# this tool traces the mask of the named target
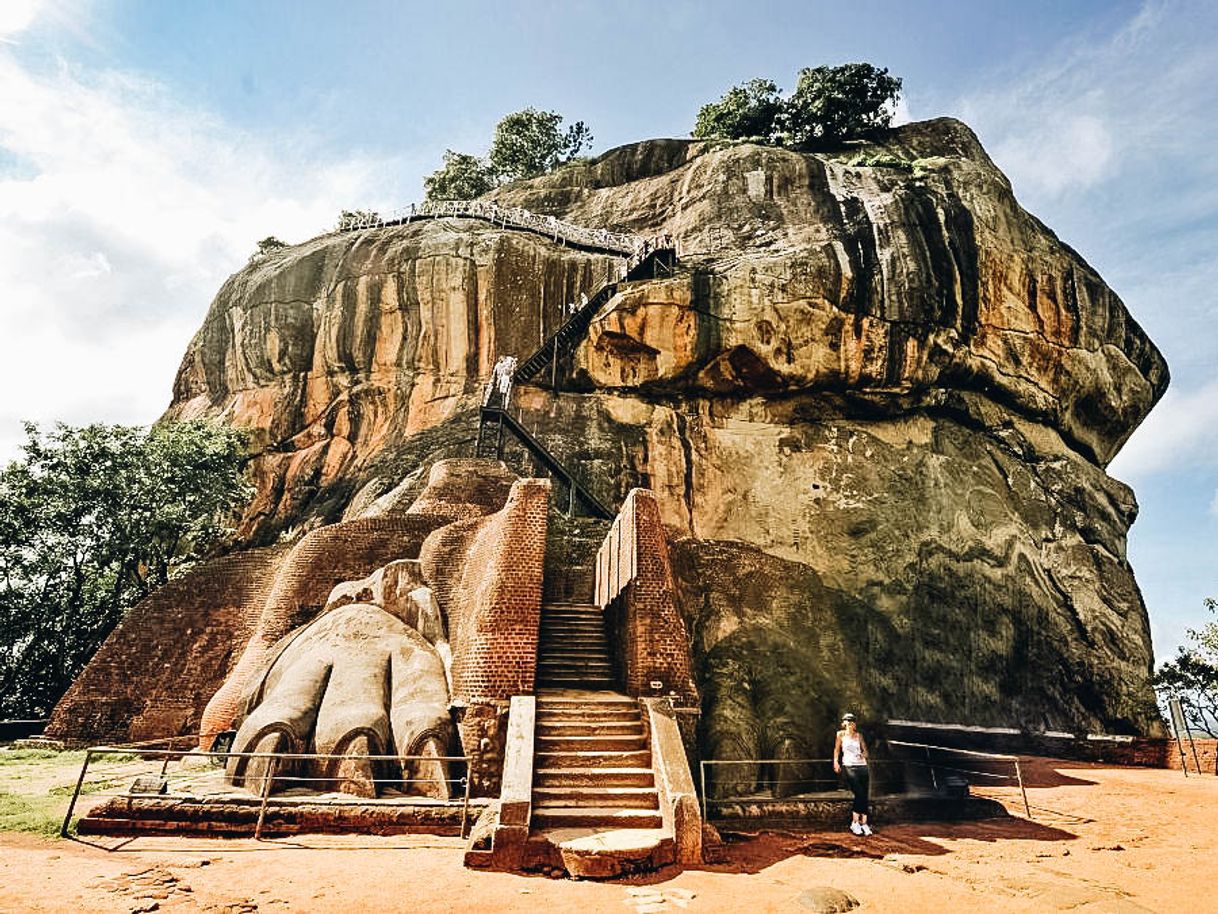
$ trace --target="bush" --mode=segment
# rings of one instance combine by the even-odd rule
[[[367,210],[342,210],[336,226],[339,231],[350,229],[376,222],[380,220],[380,216],[378,212]]]
[[[773,139],[776,120],[783,106],[779,88],[774,82],[762,79],[753,79],[741,85],[731,88],[719,101],[705,105],[699,111],[692,136],[701,139],[759,139],[764,142]]]
[[[267,237],[257,242],[256,251],[250,258],[251,261],[261,260],[278,252],[288,246],[288,245],[272,235]]]

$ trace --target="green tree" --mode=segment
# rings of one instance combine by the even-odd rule
[[[591,132],[581,120],[563,131],[561,127],[564,118],[556,112],[544,112],[531,107],[507,115],[497,123],[489,155],[489,165],[499,181],[512,181],[541,175],[570,160],[592,141]]]
[[[227,536],[233,513],[253,492],[245,478],[245,434],[225,426],[188,422],[160,424],[149,430],[134,427],[93,425],[78,428],[58,425],[49,433],[27,423],[23,456],[0,471],[0,718],[45,716],[130,606],[166,582],[175,572],[207,553]]]
[[[776,119],[784,107],[779,88],[772,80],[753,79],[728,90],[720,100],[703,106],[699,111],[692,136],[696,138],[757,139],[765,142],[773,139]]]
[[[1161,695],[1182,699],[1186,723],[1191,730],[1207,733],[1211,738],[1218,738],[1218,621],[1210,621],[1199,629],[1189,629],[1188,634],[1189,645],[1180,645],[1175,658],[1161,665],[1154,678],[1154,685]],[[1218,601],[1208,597],[1203,603],[1210,614],[1218,614]]]
[[[788,143],[797,147],[821,143],[829,144],[864,136],[889,125],[902,85],[901,79],[889,75],[886,68],[877,68],[867,63],[851,63],[840,66],[807,68],[800,71],[796,87],[786,102],[780,120],[780,129]]]
[[[260,260],[272,255],[287,247],[287,244],[274,236],[268,236],[257,242],[255,253],[250,258],[251,261]]]
[[[449,150],[444,153],[442,167],[424,180],[426,200],[469,200],[478,197],[496,187],[498,183],[493,170],[487,162],[475,156]]]

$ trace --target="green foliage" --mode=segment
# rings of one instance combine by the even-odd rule
[[[592,142],[591,132],[581,120],[565,130],[561,128],[564,118],[556,112],[544,112],[530,107],[507,115],[497,123],[489,154],[485,159],[448,149],[444,154],[442,167],[425,179],[425,196],[428,201],[473,199],[507,182],[538,176],[578,160],[578,153]]]
[[[912,171],[915,165],[911,162],[886,153],[877,153],[870,155],[859,155],[852,158],[849,163],[853,167],[887,168],[905,171]]]
[[[444,154],[442,167],[424,180],[426,200],[467,200],[476,198],[496,187],[498,183],[490,164],[475,156],[448,150]]]
[[[754,79],[731,89],[717,102],[703,106],[700,110],[692,135],[703,139],[748,139],[798,147],[835,144],[848,139],[863,137],[889,125],[902,83],[900,79],[889,75],[887,70],[865,63],[853,63],[835,67],[806,68],[800,71],[796,87],[787,99],[782,99],[775,83],[762,79]]]
[[[511,181],[535,177],[550,171],[573,158],[593,140],[590,129],[581,120],[563,131],[561,127],[564,118],[556,112],[546,112],[530,107],[507,115],[497,123],[488,159],[491,170],[500,181]]]
[[[209,551],[228,534],[233,511],[248,500],[252,491],[245,477],[245,435],[231,428],[199,422],[165,423],[151,428],[97,425],[76,428],[58,424],[50,433],[27,423],[23,457],[0,470],[0,718],[44,717],[129,606],[168,581],[172,574]]]
[[[1211,737],[1218,738],[1218,621],[1211,621],[1199,629],[1188,631],[1189,645],[1181,645],[1175,658],[1161,665],[1154,678],[1154,685],[1161,695],[1182,698],[1186,722],[1191,730],[1207,733]],[[1206,611],[1218,615],[1218,601],[1208,597],[1204,602]]]
[[[377,212],[369,210],[342,210],[336,226],[337,230],[348,230],[369,223],[379,221],[380,216]]]
[[[269,236],[257,242],[255,254],[251,256],[251,260],[261,259],[271,255],[287,247],[287,244],[274,236]]]
[[[807,68],[800,71],[797,86],[783,107],[781,131],[792,146],[805,146],[819,143],[828,144],[865,136],[890,124],[894,107],[902,86],[901,79],[889,75],[886,68],[877,68],[867,63],[852,63],[840,66]]]
[[[445,149],[445,164],[423,180],[427,200],[471,200],[502,184],[525,178],[533,178],[578,160],[580,150],[592,143],[592,133],[582,121],[577,121],[568,128],[562,130],[563,118],[557,111],[539,111],[532,107],[511,113],[496,125],[490,153],[484,158]]]
[[[772,81],[757,78],[729,89],[720,100],[703,106],[699,111],[692,136],[701,139],[757,139],[762,142],[772,141],[777,119],[783,108],[779,87]]]

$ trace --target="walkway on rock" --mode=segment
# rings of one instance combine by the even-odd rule
[[[568,246],[632,258],[644,256],[645,239],[636,235],[580,226],[560,220],[556,217],[539,215],[523,208],[503,206],[491,201],[473,200],[454,200],[450,201],[427,201],[398,209],[384,217],[374,213],[364,214],[348,220],[331,234],[371,230],[391,226],[406,225],[416,220],[444,218],[470,218],[483,220],[500,227],[532,232]]]

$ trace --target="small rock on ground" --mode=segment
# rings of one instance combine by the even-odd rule
[[[798,897],[798,901],[804,909],[821,914],[842,914],[858,906],[859,901],[845,891],[829,886],[818,886],[804,891]]]

